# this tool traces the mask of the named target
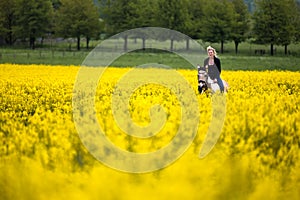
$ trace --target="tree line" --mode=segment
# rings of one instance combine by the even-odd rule
[[[77,39],[77,49],[80,50],[80,44],[81,38],[86,38],[88,48],[90,39],[99,39],[99,35],[105,33],[107,37],[133,28],[148,27],[162,27],[178,31],[194,39],[199,39],[206,42],[216,43],[220,43],[220,52],[223,53],[225,42],[234,41],[236,53],[237,53],[239,44],[249,38],[256,43],[270,45],[270,52],[272,56],[274,51],[274,45],[281,45],[285,47],[285,53],[288,53],[288,44],[300,42],[300,8],[299,1],[293,0],[257,0],[251,3],[256,10],[249,9],[249,1],[243,0],[212,0],[208,1],[204,0],[95,0],[70,0],[0,0],[0,40],[8,45],[14,45],[17,40],[27,41],[30,48],[34,49],[37,38],[58,37]],[[184,38],[177,38],[174,36],[171,40],[181,40]],[[127,37],[123,39],[125,43],[124,48],[126,48]],[[143,37],[143,42],[148,37]]]

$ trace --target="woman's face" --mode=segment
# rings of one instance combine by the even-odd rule
[[[214,55],[214,51],[211,49],[208,50],[208,55],[209,57],[213,57]]]

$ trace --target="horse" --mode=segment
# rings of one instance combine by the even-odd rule
[[[207,70],[199,65],[197,66],[198,72],[197,76],[198,82],[198,92],[201,94],[205,93],[203,92],[211,91],[211,93],[215,93],[220,90],[220,88],[217,82],[211,79],[208,74]],[[224,87],[224,92],[227,92],[229,88],[229,84],[224,80],[222,78],[222,80]]]

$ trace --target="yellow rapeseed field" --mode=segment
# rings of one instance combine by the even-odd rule
[[[179,74],[188,82],[184,85],[173,81],[180,94],[176,94],[164,85],[151,81],[147,84],[139,85],[133,81],[140,79],[139,73],[151,74],[158,77],[164,74],[166,70],[154,68],[137,69],[138,74],[133,74],[129,80],[126,76],[132,68],[107,68],[98,84],[94,98],[97,121],[108,139],[122,150],[134,153],[144,153],[156,151],[162,148],[174,139],[179,127],[186,131],[196,128],[197,134],[188,149],[173,163],[155,171],[144,173],[127,173],[110,167],[94,158],[81,141],[74,120],[72,99],[79,66],[57,66],[0,64],[0,200],[81,199],[96,200],[101,199],[148,199],[244,199],[300,199],[300,80],[300,73],[287,71],[223,71],[222,76],[231,86],[226,96],[226,113],[224,125],[219,139],[211,152],[205,158],[199,158],[199,153],[212,119],[212,96],[197,94],[196,70],[178,70]],[[200,117],[197,127],[191,127],[186,123],[182,123],[183,105],[179,100],[181,95],[191,89],[197,101],[197,106],[187,108],[196,110]],[[162,128],[148,137],[140,138],[128,135],[119,125],[124,124],[146,126],[154,120]],[[113,101],[114,95],[125,96],[126,112],[120,100]],[[137,86],[133,90],[127,89],[128,80]],[[160,109],[164,114],[152,119]],[[117,120],[113,112],[121,112]],[[195,117],[192,113],[187,119],[192,121]],[[79,94],[84,94],[87,90],[79,90]],[[168,76],[170,81],[175,80],[172,76]],[[152,109],[154,105],[161,105]],[[192,106],[192,96],[190,101]]]

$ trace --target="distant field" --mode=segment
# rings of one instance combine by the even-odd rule
[[[226,70],[285,70],[298,71],[300,68],[300,49],[297,44],[288,45],[289,55],[284,55],[284,48],[280,46],[275,46],[275,56],[269,56],[269,45],[259,45],[246,42],[239,45],[239,52],[236,56],[234,49],[234,43],[229,43],[224,45],[224,53],[219,55],[222,62],[222,68]],[[93,41],[89,50],[82,46],[81,51],[76,51],[74,45],[70,45],[69,43],[55,44],[52,47],[46,44],[41,48],[33,50],[18,48],[0,48],[0,63],[29,64],[67,65],[81,65],[86,57],[99,42]],[[152,49],[134,51],[123,55],[110,64],[117,67],[136,66],[148,63],[155,63],[167,65],[173,68],[183,69],[195,67],[177,55],[173,53],[168,52],[167,46],[165,51],[162,50]],[[141,41],[129,40],[128,45],[132,47],[141,48]],[[111,48],[122,48],[123,42],[121,39],[116,42],[111,44]],[[221,46],[217,44],[200,43],[204,48],[209,45],[214,46],[218,50]],[[255,54],[255,50],[265,50],[265,55]],[[174,48],[182,48],[183,43],[178,43],[174,42]],[[202,57],[199,57],[199,64],[204,63]],[[151,42],[146,43],[151,47]],[[192,52],[197,56],[198,52]]]
[[[239,56],[229,55],[223,54],[225,55],[218,55],[222,63],[222,69],[227,70],[253,70],[257,71],[270,70],[285,70],[296,71],[300,70],[300,57],[288,56],[290,57],[282,57],[260,56]],[[152,54],[134,53],[130,53],[125,56],[121,57],[112,64],[112,66],[123,66],[121,67],[130,66],[135,66],[140,65],[144,63],[151,63],[155,61],[159,63],[171,66],[175,68],[191,68],[191,64],[186,61],[180,57],[176,55],[168,53],[161,53],[157,54],[153,53]],[[199,60],[199,64],[203,64],[203,60]]]

